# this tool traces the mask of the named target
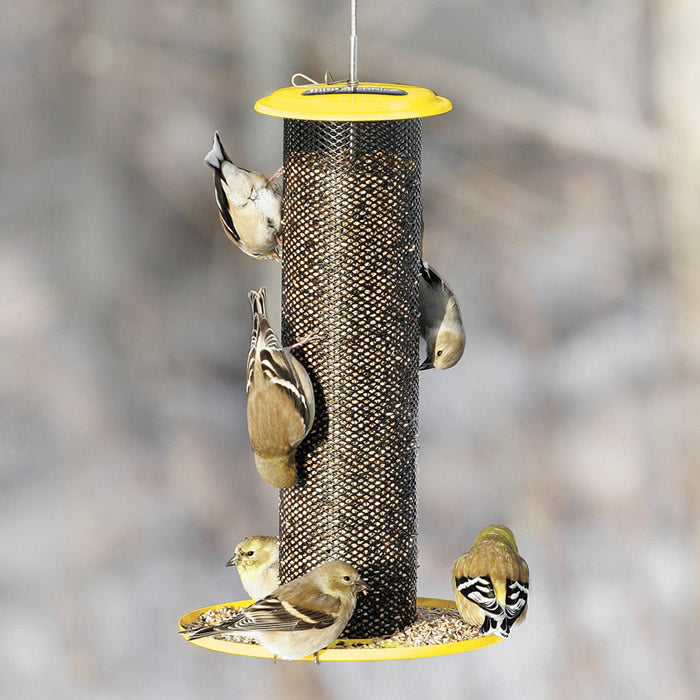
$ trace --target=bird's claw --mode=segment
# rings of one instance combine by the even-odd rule
[[[320,341],[323,337],[319,334],[312,334],[314,335],[307,336],[300,339],[295,343],[287,349],[295,349],[304,345],[315,342]]]
[[[277,170],[277,171],[267,178],[267,185],[269,186],[272,182],[280,177],[284,174],[284,167],[282,164]]]

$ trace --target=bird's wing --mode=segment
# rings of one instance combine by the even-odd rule
[[[523,612],[527,603],[529,590],[529,583],[516,580],[507,579],[506,586],[505,615],[511,626]]]
[[[232,218],[226,193],[223,186],[222,176],[218,170],[214,174],[215,192],[216,200],[221,222],[227,234],[236,244],[240,245],[241,239],[239,234],[236,229]]]
[[[502,611],[497,599],[496,594],[490,576],[469,577],[460,577],[456,578],[456,588],[463,596],[480,607],[488,614],[494,615]]]
[[[507,619],[505,612],[499,603],[490,575],[474,577],[456,577],[455,582],[456,588],[459,593],[483,610],[485,615],[481,631],[486,634],[492,632],[501,636],[508,636],[510,629],[510,624]]]
[[[235,625],[235,629],[242,632],[249,631],[294,631],[327,628],[337,621],[337,616],[333,614],[333,604],[338,600],[330,596],[323,596],[329,599],[327,609],[320,605],[313,599],[304,604],[272,595],[259,601],[246,610],[243,616]]]
[[[292,399],[299,414],[303,417],[306,425],[310,410],[307,398],[302,390],[302,382],[291,360],[290,352],[286,349],[274,349],[267,346],[260,353],[260,362],[263,373],[268,380],[288,394]]]
[[[289,350],[281,347],[275,332],[270,326],[266,316],[265,299],[265,288],[258,292],[250,291],[249,296],[253,317],[253,328],[247,366],[247,393],[254,382],[255,359],[259,360],[261,370],[265,378],[290,396],[294,402],[297,410],[304,420],[306,429],[313,418],[314,410],[305,394],[304,387],[308,388],[309,382],[303,381],[295,365],[294,358]]]

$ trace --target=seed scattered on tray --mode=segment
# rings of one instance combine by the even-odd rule
[[[334,644],[334,648],[373,649],[400,647],[425,646],[458,642],[474,639],[478,636],[479,628],[465,623],[456,610],[417,606],[416,619],[412,624],[388,637],[378,637],[366,642],[357,642],[341,639]],[[196,621],[186,626],[186,629],[193,629],[205,625],[221,624],[245,609],[226,606],[221,606],[206,611],[199,616]],[[253,643],[242,637],[228,634],[216,637],[232,642]]]

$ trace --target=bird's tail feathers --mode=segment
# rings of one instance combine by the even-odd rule
[[[491,634],[495,635],[504,639],[508,638],[513,623],[504,616],[496,617],[486,614],[480,632],[485,636]]]
[[[428,285],[432,287],[439,287],[443,282],[441,277],[434,268],[431,267],[428,263],[421,259],[420,264],[420,274]]]
[[[201,627],[193,630],[191,629],[181,630],[179,634],[187,635],[187,640],[192,640],[224,633],[232,632],[232,627],[244,617],[246,613],[239,612],[231,618],[218,624]]]
[[[222,633],[226,631],[226,627],[221,625],[214,625],[205,627],[194,630],[182,630],[180,633],[187,636],[188,641],[190,641]]]
[[[215,170],[220,172],[222,163],[226,160],[230,160],[222,144],[218,131],[215,130],[213,146],[205,158],[205,163]]]
[[[277,488],[289,488],[295,485],[298,479],[295,451],[281,456],[271,457],[262,457],[254,453],[256,467],[261,477],[270,484]]]
[[[258,292],[253,290],[249,291],[248,296],[251,307],[254,322],[257,316],[262,319],[266,319],[266,288],[262,286]]]

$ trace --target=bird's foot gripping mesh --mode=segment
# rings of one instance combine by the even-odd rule
[[[316,396],[316,417],[312,431],[297,451],[299,485],[280,491],[281,580],[286,582],[328,559],[342,559],[356,566],[371,585],[370,593],[359,598],[356,612],[344,635],[357,638],[388,634],[414,621],[416,594],[416,450],[418,398],[418,278],[421,220],[420,181],[421,119],[368,122],[327,122],[286,119],[284,134],[282,333],[284,345],[317,333],[322,340],[294,351],[309,370]]]

